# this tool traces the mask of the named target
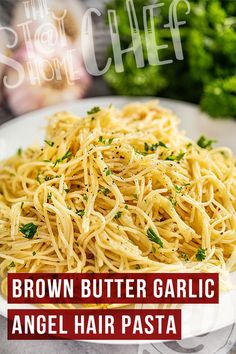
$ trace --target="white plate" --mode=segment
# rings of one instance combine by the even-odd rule
[[[85,114],[91,107],[96,106],[104,107],[111,103],[115,106],[120,107],[131,101],[144,101],[150,98],[139,98],[116,97],[93,98],[81,100],[63,104],[27,114],[0,126],[0,160],[9,156],[15,153],[19,147],[24,148],[37,141],[43,141],[44,134],[45,118],[58,111],[63,110],[68,110],[79,115]],[[236,290],[221,294],[219,305],[185,305],[182,309],[182,339],[199,335],[225,327],[232,324],[236,321]],[[166,99],[161,99],[161,104],[173,110],[181,119],[181,126],[191,138],[196,139],[202,134],[218,140],[219,144],[229,146],[236,154],[236,141],[235,137],[236,129],[236,124],[234,121],[220,120],[211,120],[201,113],[196,106],[189,104]],[[7,304],[0,294],[0,314],[7,317]],[[132,341],[99,341],[99,343],[111,343],[116,344],[127,343],[135,343]],[[230,276],[234,284],[236,284],[236,272]],[[8,308],[22,308],[22,305],[10,305]],[[140,344],[148,341],[139,341]],[[27,308],[31,308],[28,304]]]

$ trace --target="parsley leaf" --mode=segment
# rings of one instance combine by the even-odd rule
[[[115,214],[114,219],[118,220],[116,219],[119,219],[121,217],[122,213],[123,212],[119,211]]]
[[[169,199],[171,203],[175,208],[177,204],[177,201],[171,197],[169,197]]]
[[[174,186],[176,193],[180,193],[182,191],[183,187],[184,186],[180,186],[176,185]]]
[[[106,140],[102,137],[104,136],[100,136],[98,140],[100,143],[105,144],[106,142]]]
[[[86,201],[88,201],[88,197],[87,194],[83,194],[83,199]]]
[[[54,145],[54,142],[53,141],[45,140],[44,141],[45,143],[51,147],[55,146]]]
[[[206,256],[206,250],[201,248],[200,247],[197,251],[196,255],[196,259],[199,261],[201,261],[205,260]]]
[[[146,152],[151,151],[153,152],[156,151],[159,146],[166,148],[169,148],[161,141],[158,142],[154,144],[150,145],[148,145],[145,141],[144,145],[144,149]]]
[[[215,143],[217,143],[217,140],[212,140],[207,138],[203,135],[201,136],[200,137],[197,142],[197,145],[201,147],[202,148],[206,149],[210,149],[214,148],[211,146]]]
[[[106,176],[108,176],[112,174],[112,171],[110,169],[106,168],[105,172]]]
[[[13,260],[8,266],[8,268],[13,268],[17,266],[15,264]]]
[[[17,156],[21,157],[22,155],[22,148],[18,148],[17,152]]]
[[[150,241],[157,243],[162,249],[163,247],[163,243],[159,236],[157,235],[153,229],[149,227],[147,231],[147,235]]]
[[[101,110],[100,107],[96,106],[94,107],[86,113],[89,115],[94,114],[100,111]]]
[[[32,223],[29,223],[24,225],[19,228],[20,232],[23,233],[25,238],[29,239],[33,239],[33,238],[35,235],[37,231],[38,227],[37,225],[36,227],[36,225]]]
[[[185,153],[183,152],[181,152],[177,155],[172,154],[165,159],[168,161],[176,161],[178,162],[182,160],[185,155]]]
[[[64,155],[62,158],[59,158],[55,161],[54,166],[54,167],[59,163],[63,162],[64,160],[69,158],[72,154],[72,153],[69,149]]]
[[[110,190],[107,188],[101,187],[101,189],[100,187],[98,191],[102,193],[106,196],[109,194]]]
[[[76,214],[81,217],[85,215],[85,210],[76,210]]]

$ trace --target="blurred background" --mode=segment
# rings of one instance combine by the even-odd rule
[[[148,58],[151,51],[157,48],[147,47],[144,30],[143,7],[158,2],[149,0],[134,0],[144,60],[144,67],[137,68],[133,51],[128,51],[122,55],[124,72],[117,72],[113,59],[109,70],[103,75],[95,76],[88,74],[84,64],[81,47],[81,29],[83,14],[88,8],[95,7],[101,12],[101,17],[93,13],[93,38],[97,65],[100,71],[104,68],[109,57],[113,58],[110,30],[108,24],[107,9],[116,9],[119,34],[122,50],[133,46],[126,0],[32,0],[26,1],[0,0],[0,66],[1,92],[0,121],[1,123],[15,116],[43,107],[65,101],[87,97],[113,95],[144,96],[156,96],[172,98],[199,104],[202,110],[214,118],[236,118],[236,0],[175,0],[178,21],[185,21],[180,27],[180,33],[184,60],[177,60],[170,29],[165,25],[169,23],[169,10],[172,0],[162,0],[163,5],[155,14],[155,37],[157,45],[166,47],[158,52],[160,61],[171,60],[172,63],[165,65],[150,65]],[[52,13],[58,17],[62,16],[64,9],[68,10],[63,21],[66,38],[66,46],[57,43],[52,53],[42,50],[43,45],[48,46],[46,37],[42,35],[37,37],[37,29],[45,27],[45,34],[51,24],[59,30],[59,26]],[[62,62],[66,51],[73,48],[73,61],[80,78],[76,78],[69,83],[66,79],[67,67],[66,62],[60,69],[60,79],[49,79],[59,69],[50,64],[55,57]],[[25,73],[22,83],[14,88],[7,87],[2,83],[5,75],[9,84],[15,83],[17,72],[10,63],[11,59],[18,63]],[[36,11],[28,23],[26,4],[31,4],[36,10],[46,1],[52,12],[45,16]],[[33,67],[40,59],[43,63],[43,70],[40,74],[40,82],[37,81]],[[86,60],[93,58],[93,52],[89,43],[83,49]],[[34,50],[26,48],[25,37],[30,40]],[[37,45],[40,40],[41,47]],[[31,66],[29,66],[29,55]]]

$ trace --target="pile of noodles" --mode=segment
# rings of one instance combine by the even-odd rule
[[[23,151],[19,149],[16,155],[0,163],[0,275],[2,279],[2,291],[6,293],[6,276],[8,272],[76,272],[80,273],[115,272],[175,272],[179,271],[218,272],[226,282],[226,274],[236,269],[236,160],[229,148],[202,148],[185,136],[178,128],[178,121],[172,113],[160,107],[154,101],[146,104],[131,104],[118,111],[111,106],[105,109],[93,108],[85,118],[79,118],[65,111],[50,117],[43,146],[33,146]],[[25,225],[33,225],[33,237],[25,232]]]

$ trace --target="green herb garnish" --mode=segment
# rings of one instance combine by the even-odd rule
[[[34,250],[32,254],[34,257],[36,254],[36,252]]]
[[[83,199],[86,201],[88,201],[88,197],[87,194],[83,194]]]
[[[104,136],[100,136],[98,140],[100,143],[105,144],[106,142],[106,140],[102,137]]]
[[[121,217],[122,213],[123,212],[119,211],[115,214],[114,219],[118,220],[116,219],[119,219]]]
[[[158,141],[160,142],[150,145],[145,142],[144,144],[144,148],[145,152],[152,151],[152,152],[156,151],[159,146],[166,148],[168,148],[162,141]]]
[[[106,168],[105,172],[106,176],[108,176],[112,174],[112,171],[110,169]]]
[[[182,191],[183,187],[184,186],[180,186],[176,185],[174,186],[176,193],[180,193]]]
[[[69,158],[72,154],[73,153],[69,150],[68,150],[63,157],[57,159],[54,164],[54,168],[58,163],[60,163]]]
[[[85,215],[85,210],[76,210],[76,214],[81,217]]]
[[[87,115],[95,114],[101,110],[101,108],[97,106],[94,107],[86,113],[89,114]]]
[[[44,141],[45,143],[51,147],[53,147],[55,143],[53,141],[45,140]]]
[[[182,160],[185,155],[185,153],[183,152],[181,152],[177,155],[172,154],[165,159],[168,161],[176,161],[178,162]]]
[[[13,260],[8,266],[8,268],[13,268],[17,266],[15,264]]]
[[[171,197],[169,197],[169,199],[171,203],[175,208],[177,204],[177,201]]]
[[[106,196],[109,194],[110,190],[107,188],[101,187],[101,189],[100,187],[98,191],[102,193]]]
[[[69,194],[70,190],[69,188],[65,188],[64,190],[67,194],[68,192]]]
[[[36,181],[40,184],[42,183],[39,177],[40,175],[40,173],[38,173],[36,177]]]
[[[148,152],[144,151],[144,152],[134,149],[136,154],[142,155],[143,156],[147,156],[148,154]]]
[[[153,229],[149,227],[147,231],[147,235],[150,241],[154,242],[160,246],[162,249],[163,247],[163,243],[159,236],[157,235]]]
[[[196,259],[199,261],[203,261],[206,257],[206,250],[201,248],[200,247],[197,251],[196,255]]]
[[[21,233],[23,233],[25,238],[29,239],[33,239],[33,238],[35,235],[37,231],[38,227],[37,225],[36,227],[36,225],[32,223],[27,223],[29,224],[22,225],[19,229]]]
[[[206,149],[210,149],[214,148],[211,146],[215,143],[217,143],[217,140],[212,140],[207,138],[203,135],[198,139],[197,144],[197,145],[201,147],[202,148]]]
[[[20,156],[18,157],[22,156],[22,148],[18,148],[17,152],[17,156]]]

